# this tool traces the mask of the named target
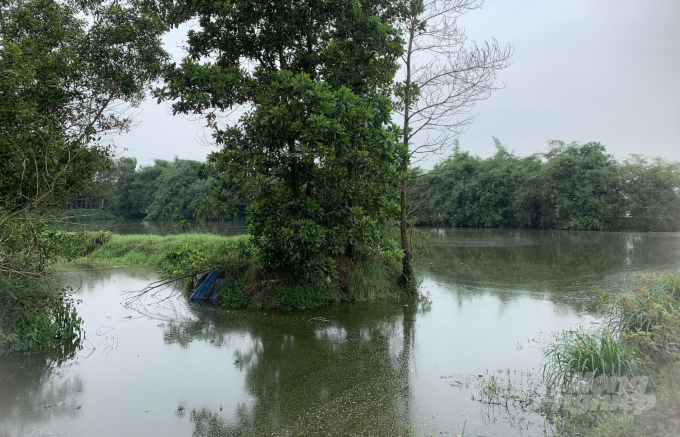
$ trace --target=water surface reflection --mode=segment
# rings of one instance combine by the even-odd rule
[[[465,420],[469,435],[541,435],[544,426],[538,416],[518,425],[503,411],[490,411],[472,400],[478,375],[508,367],[538,373],[541,357],[541,342],[552,332],[579,324],[593,324],[600,310],[591,297],[590,287],[602,282],[621,288],[621,277],[629,272],[678,269],[678,234],[619,234],[433,230],[432,247],[422,266],[424,300],[408,302],[334,306],[318,310],[291,312],[230,311],[188,304],[182,296],[149,298],[131,307],[123,307],[120,291],[140,289],[153,279],[153,274],[117,270],[65,272],[64,280],[81,285],[79,313],[84,318],[87,335],[82,348],[69,357],[36,356],[0,358],[0,435],[74,435],[254,436],[261,435],[405,435],[407,427],[434,435],[459,435]]]

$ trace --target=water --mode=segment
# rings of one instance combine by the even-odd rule
[[[615,291],[626,288],[626,274],[679,269],[680,234],[598,233],[431,229],[431,249],[421,259],[422,290],[425,298],[418,302],[338,305],[318,310],[291,312],[230,311],[188,304],[182,296],[157,295],[125,308],[121,291],[140,289],[154,279],[151,274],[115,270],[70,272],[65,279],[80,284],[78,313],[84,318],[87,337],[84,348],[66,360],[42,355],[0,358],[0,436],[61,436],[239,436],[406,435],[407,425],[418,435],[459,435],[465,422],[467,436],[541,435],[544,427],[540,416],[508,414],[504,409],[491,409],[470,398],[479,394],[479,376],[510,368],[512,373],[539,373],[542,346],[553,331],[596,323],[602,309],[590,289],[600,283]]]

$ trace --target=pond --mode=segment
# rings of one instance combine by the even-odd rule
[[[61,279],[78,285],[78,311],[85,322],[86,338],[83,348],[68,357],[40,355],[0,358],[0,435],[15,436],[149,436],[301,436],[340,435],[384,436],[417,435],[459,435],[465,424],[467,436],[543,435],[544,424],[540,416],[487,406],[478,402],[481,377],[509,371],[520,380],[540,373],[541,347],[554,331],[596,324],[602,308],[591,289],[597,284],[616,291],[625,289],[627,274],[680,269],[680,234],[593,233],[511,230],[431,229],[431,249],[421,257],[422,299],[417,302],[336,305],[317,310],[286,312],[231,311],[190,304],[181,295],[167,291],[124,307],[122,291],[141,289],[155,278],[151,273],[116,270],[73,270]]]

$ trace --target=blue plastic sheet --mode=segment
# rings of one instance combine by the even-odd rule
[[[217,297],[217,293],[218,287],[214,286],[218,283],[217,278],[218,272],[218,268],[212,270],[207,273],[198,281],[198,285],[193,291],[189,299],[193,301],[194,300],[207,300],[205,299],[213,300]]]

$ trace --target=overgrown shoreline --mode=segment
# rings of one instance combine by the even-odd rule
[[[520,372],[520,381],[507,370],[483,379],[480,385],[479,401],[483,404],[503,407],[515,419],[521,419],[524,413],[539,414],[545,417],[550,435],[566,437],[634,437],[643,435],[674,437],[680,434],[680,366],[680,273],[665,273],[633,277],[631,290],[616,296],[595,288],[605,302],[609,302],[609,310],[603,319],[599,328],[579,328],[556,333],[545,347],[542,378],[524,381]],[[523,382],[529,382],[530,390],[522,390]]]
[[[292,272],[283,270],[270,272],[263,269],[256,253],[248,245],[250,235],[222,236],[210,234],[183,234],[163,236],[153,235],[113,235],[100,248],[73,262],[81,265],[138,267],[149,268],[159,271],[164,279],[176,282],[177,287],[188,291],[197,277],[216,266],[220,272],[220,287],[216,304],[232,308],[277,309],[296,309],[313,308],[344,301],[365,302],[405,298],[411,294],[399,282],[401,267],[399,260],[388,257],[358,253],[354,259],[341,258],[336,261],[335,274],[314,278],[295,277]]]

